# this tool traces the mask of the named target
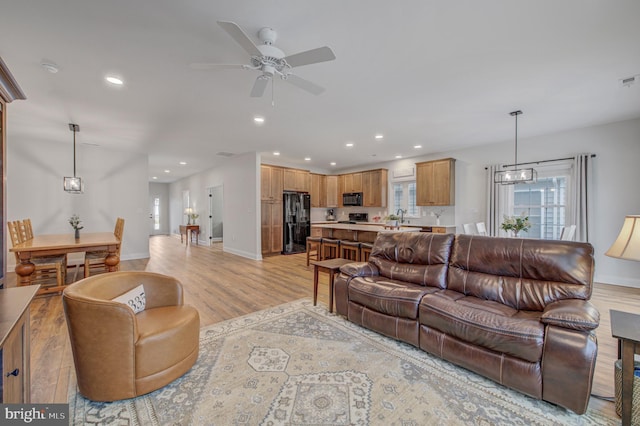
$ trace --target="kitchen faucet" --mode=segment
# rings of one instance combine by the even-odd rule
[[[401,209],[399,209],[396,211],[396,215],[398,215],[399,214],[401,218],[400,219],[400,223],[404,223],[404,216],[405,210]]]

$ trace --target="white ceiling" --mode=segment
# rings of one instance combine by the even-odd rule
[[[280,161],[317,170],[337,170],[405,157],[513,139],[514,124],[509,112],[520,108],[519,138],[640,117],[640,82],[629,88],[620,86],[619,79],[640,74],[640,0],[437,0],[230,1],[193,0],[0,0],[0,53],[29,99],[12,103],[9,114],[9,137],[71,144],[73,139],[66,123],[80,124],[79,149],[93,149],[94,144],[104,148],[149,153],[149,177],[158,176],[158,182],[169,182],[211,168],[225,160],[216,153],[264,152],[263,161],[270,161],[273,150],[281,151]],[[257,72],[239,70],[193,70],[190,62],[248,63],[248,55],[215,21],[235,21],[256,41],[259,28],[269,25],[279,33],[276,45],[288,55],[326,45],[332,47],[337,60],[293,69],[296,74],[327,89],[318,97],[280,80],[275,80],[275,106],[271,107],[271,86],[262,99],[248,97]],[[102,78],[108,73],[120,74],[126,82],[123,88],[110,87]],[[40,67],[43,61],[55,62],[60,70],[54,75]],[[263,115],[267,122],[261,127],[253,125],[253,115]],[[384,134],[383,142],[373,140],[376,133]],[[345,149],[345,142],[354,142],[354,148]]]

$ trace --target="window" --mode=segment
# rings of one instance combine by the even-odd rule
[[[504,210],[504,215],[527,215],[533,227],[523,236],[531,238],[548,239],[559,239],[562,229],[565,225],[570,208],[569,185],[571,177],[571,163],[564,162],[549,166],[535,166],[538,173],[537,183],[528,184],[524,183],[501,187],[507,192],[505,199],[506,203]]]
[[[401,209],[406,211],[405,217],[418,217],[420,213],[419,208],[416,204],[416,181],[404,181],[402,182],[394,182],[392,187],[393,191],[393,213],[394,213]]]

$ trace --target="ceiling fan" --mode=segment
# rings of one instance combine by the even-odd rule
[[[251,97],[259,97],[263,96],[268,83],[275,76],[280,76],[281,79],[290,83],[297,87],[316,95],[321,94],[325,89],[294,74],[291,68],[317,63],[334,60],[335,56],[332,50],[326,46],[286,56],[284,52],[273,45],[277,37],[276,31],[268,27],[262,28],[258,33],[258,37],[262,43],[258,47],[236,23],[224,21],[217,22],[250,56],[250,65],[242,64],[220,64],[194,63],[189,66],[195,69],[214,69],[218,68],[256,70],[262,73],[257,77],[250,94]]]

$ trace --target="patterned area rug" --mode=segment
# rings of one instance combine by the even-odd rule
[[[297,301],[207,327],[201,330],[201,346],[199,360],[186,375],[162,389],[138,398],[112,403],[91,402],[78,394],[74,382],[69,392],[71,424],[130,425],[429,425],[520,425],[619,424],[619,420],[591,411],[581,417],[551,404],[532,399],[414,348],[364,329],[328,312],[324,305],[314,307],[309,299]]]

